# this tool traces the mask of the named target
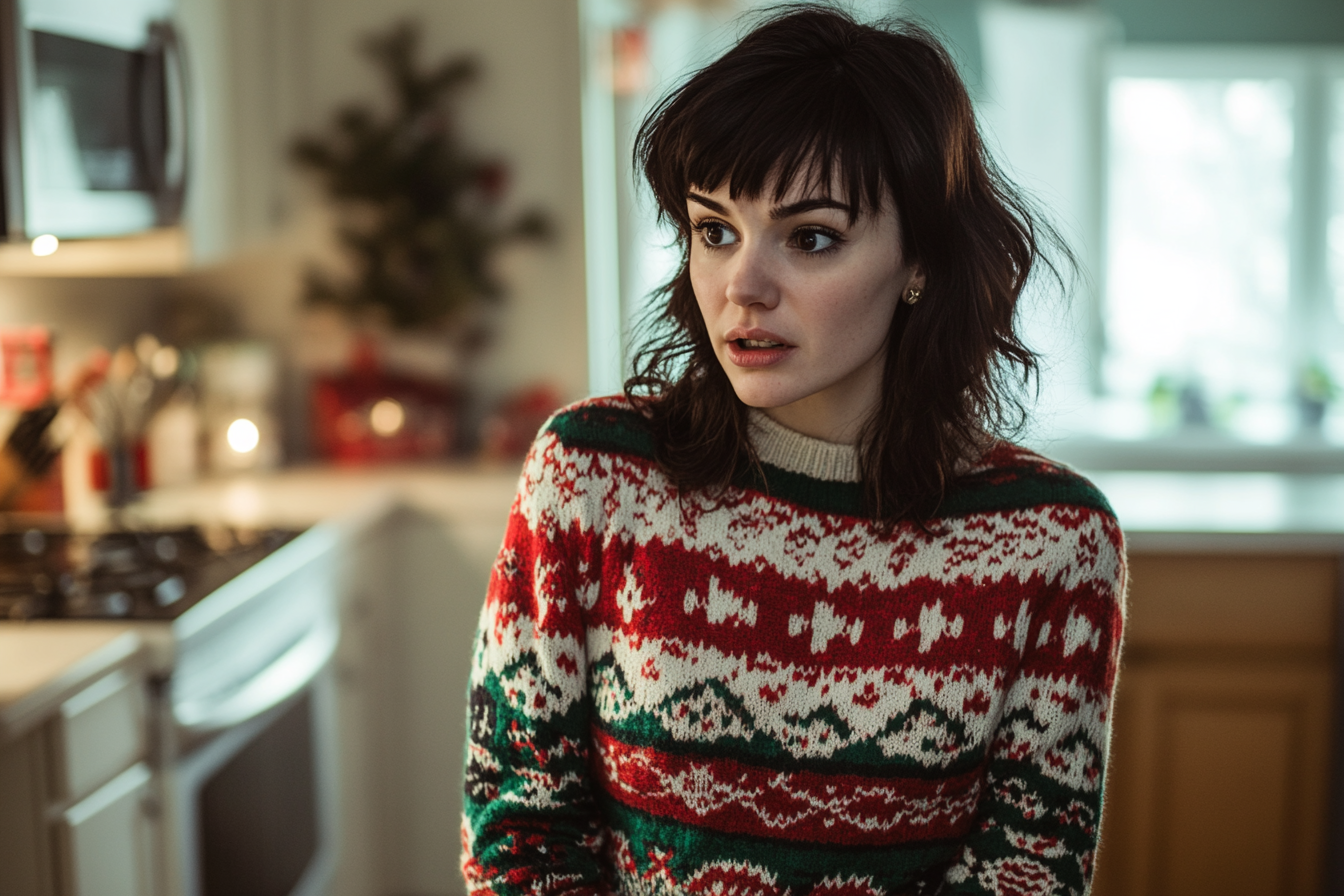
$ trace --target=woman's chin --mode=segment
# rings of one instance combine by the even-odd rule
[[[745,384],[733,383],[735,392],[740,401],[749,407],[764,410],[780,408],[793,403],[803,396],[797,395],[792,391],[775,388],[761,388],[755,384]]]

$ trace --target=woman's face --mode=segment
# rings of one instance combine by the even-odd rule
[[[908,288],[923,288],[923,274],[902,259],[899,220],[889,201],[879,212],[860,215],[851,226],[848,207],[827,193],[797,185],[776,203],[769,184],[759,198],[731,198],[726,184],[712,191],[693,187],[686,198],[693,231],[689,264],[692,285],[714,349],[740,400],[767,413],[788,428],[829,441],[853,443],[879,399],[887,334],[900,298]]]

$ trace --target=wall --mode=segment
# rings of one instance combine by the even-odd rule
[[[1092,2],[1052,2],[1024,3],[1045,8],[1084,7],[1102,11],[1116,18],[1126,41],[1140,43],[1227,43],[1344,44],[1344,3],[1333,0],[1108,0]],[[927,23],[944,40],[957,61],[973,95],[983,94],[983,59],[978,11],[981,0],[896,0],[900,13]]]
[[[462,108],[462,134],[481,151],[500,154],[512,164],[511,203],[540,205],[552,215],[558,237],[550,246],[511,248],[500,260],[500,270],[512,292],[500,323],[501,341],[480,370],[483,387],[496,394],[538,379],[553,380],[567,397],[587,394],[579,93],[579,32],[576,0],[493,0],[488,4],[463,0],[401,0],[373,3],[356,0],[307,0],[309,66],[301,100],[304,127],[318,126],[332,106],[353,96],[372,94],[369,70],[352,50],[356,36],[408,15],[425,22],[427,54],[473,52],[482,61],[482,79],[467,92]]]
[[[59,378],[96,346],[128,342],[140,333],[154,328],[164,283],[154,278],[81,279],[0,277],[0,326],[44,324],[53,327]]]
[[[1097,6],[1117,17],[1124,29],[1126,40],[1131,42],[1344,44],[1344,4],[1336,0],[1191,0],[1100,0]]]

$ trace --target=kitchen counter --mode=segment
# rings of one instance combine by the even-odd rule
[[[63,701],[108,672],[137,664],[143,655],[143,642],[132,626],[105,622],[34,621],[30,622],[0,622],[0,743],[23,734],[53,712]]]
[[[321,521],[342,518],[349,532],[396,505],[420,510],[454,526],[472,547],[495,553],[517,485],[520,463],[489,467],[451,464],[357,468],[307,467],[209,480],[188,486],[152,490],[132,509],[131,520],[158,526],[211,522],[237,526],[272,526],[302,528]],[[473,538],[477,536],[486,540],[478,545]]]

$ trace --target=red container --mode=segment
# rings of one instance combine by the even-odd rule
[[[0,328],[0,403],[27,409],[38,406],[50,395],[52,387],[52,365],[50,332],[44,327],[17,327],[13,328]]]
[[[340,464],[357,465],[388,462],[435,460],[449,456],[458,445],[461,398],[459,391],[445,384],[406,376],[371,371],[319,377],[313,383],[312,399],[313,429],[319,457]]]
[[[104,450],[100,449],[90,454],[90,480],[94,491],[107,491],[111,485],[111,466],[108,455]],[[135,488],[144,491],[150,487],[148,452],[146,444],[143,440],[139,440],[132,447],[131,464]]]

